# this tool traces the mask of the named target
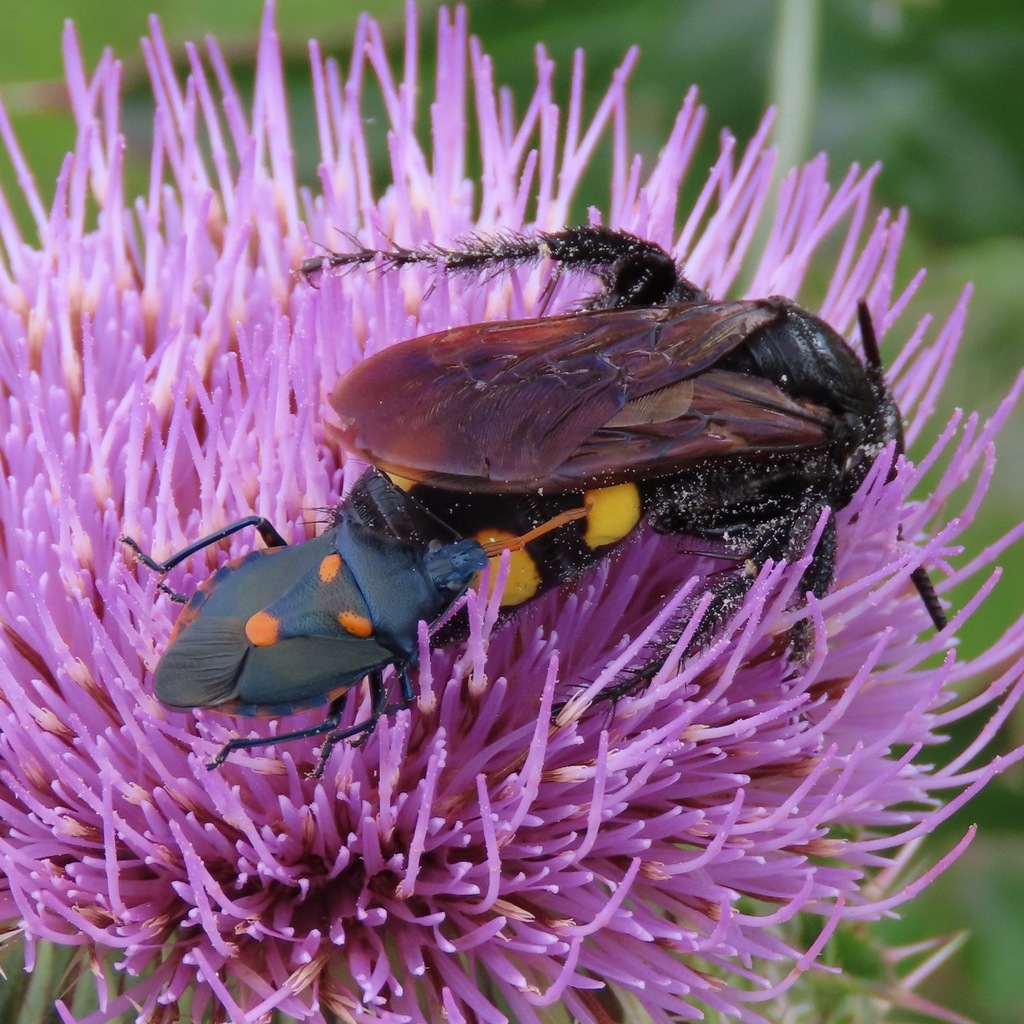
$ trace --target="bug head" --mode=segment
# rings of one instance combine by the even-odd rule
[[[460,592],[466,588],[475,576],[487,566],[488,559],[482,546],[476,541],[464,539],[446,544],[432,542],[424,556],[424,563],[428,577],[438,590]]]

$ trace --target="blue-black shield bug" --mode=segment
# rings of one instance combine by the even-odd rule
[[[203,548],[249,526],[258,530],[267,545],[217,569],[187,600],[153,676],[156,697],[172,709],[209,708],[245,716],[277,717],[329,704],[326,720],[312,727],[272,737],[233,739],[222,748],[207,767],[220,766],[231,751],[307,737],[325,736],[314,775],[319,777],[334,746],[343,739],[367,736],[388,708],[383,671],[393,664],[400,680],[401,707],[410,705],[414,696],[409,670],[418,664],[418,622],[433,622],[448,611],[498,549],[519,547],[531,537],[504,542],[489,549],[472,539],[453,539],[424,541],[415,527],[413,501],[383,475],[373,470],[363,475],[338,511],[335,523],[312,541],[289,546],[267,520],[252,515],[197,541],[165,561],[156,562],[130,537],[121,538],[146,566],[163,574]],[[370,684],[372,710],[365,720],[343,728],[340,723],[346,692],[366,677]],[[544,525],[539,532],[553,529],[583,514],[574,510]]]

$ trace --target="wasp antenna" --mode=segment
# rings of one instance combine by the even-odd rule
[[[861,299],[858,303],[858,322],[866,363],[870,367],[881,374],[883,369],[878,341],[871,314],[865,300]]]
[[[948,619],[938,597],[933,582],[924,566],[920,566],[911,573],[911,578],[920,595],[937,631],[944,629],[948,624]]]
[[[866,300],[861,299],[858,303],[858,322],[867,371],[877,386],[883,389],[886,394],[889,390],[885,378],[876,331]],[[895,426],[895,456],[905,455],[905,440],[902,419],[900,415]],[[895,459],[888,479],[892,480],[897,472]]]

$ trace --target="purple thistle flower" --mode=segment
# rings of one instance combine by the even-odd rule
[[[625,129],[629,55],[590,122],[581,116],[582,60],[576,63],[565,121],[552,97],[552,63],[538,50],[538,86],[520,118],[493,84],[490,60],[467,34],[464,12],[441,16],[430,151],[420,148],[416,20],[410,9],[403,80],[393,77],[377,24],[361,20],[347,72],[310,47],[322,165],[316,194],[296,183],[272,8],[267,8],[252,110],[245,110],[218,47],[188,51],[190,77],[179,83],[157,24],[143,46],[157,101],[150,192],[134,201],[124,195],[118,63],[106,54],[90,76],[69,27],[64,47],[78,136],[50,201],[38,193],[1,111],[0,128],[34,218],[39,243],[24,239],[0,196],[0,370],[2,699],[0,703],[0,917],[23,935],[30,970],[38,941],[82,946],[90,957],[101,1008],[82,1019],[93,1024],[132,1010],[141,1020],[220,1019],[257,1024],[276,1010],[300,1020],[534,1022],[565,1012],[581,1022],[615,1020],[628,1002],[656,1021],[695,1019],[708,1010],[749,1022],[811,967],[842,922],[879,919],[919,890],[966,844],[913,881],[901,880],[909,850],[1008,763],[983,753],[1024,686],[1024,616],[982,655],[963,659],[950,640],[996,584],[995,559],[1024,526],[963,564],[957,539],[978,511],[992,471],[994,439],[1022,383],[989,421],[960,416],[937,429],[929,422],[964,325],[967,291],[938,329],[900,319],[920,278],[893,289],[906,216],[869,213],[874,170],[854,169],[833,189],[822,157],[782,180],[774,213],[768,117],[744,150],[728,137],[693,210],[679,211],[676,199],[705,116],[690,93],[653,168],[631,157]],[[530,313],[551,268],[473,283],[440,280],[430,269],[329,275],[313,290],[291,272],[318,245],[446,244],[466,232],[560,228],[596,143],[609,136],[615,157],[608,210],[591,217],[657,241],[685,260],[687,275],[715,296],[731,295],[759,228],[770,227],[748,294],[796,294],[823,240],[842,240],[821,316],[848,335],[861,297],[902,346],[885,346],[894,390],[923,458],[890,481],[882,459],[840,517],[837,580],[824,601],[794,604],[801,567],[767,566],[719,640],[685,661],[670,657],[650,688],[621,702],[612,718],[589,702],[632,661],[719,563],[687,552],[681,541],[644,532],[570,591],[546,594],[497,629],[495,602],[470,595],[468,644],[430,653],[424,626],[417,706],[382,723],[363,748],[337,747],[321,781],[309,780],[314,741],[235,754],[213,774],[202,765],[235,731],[285,731],[317,715],[276,723],[166,712],[151,695],[150,676],[178,611],[117,541],[127,531],[161,557],[244,514],[264,514],[293,542],[317,533],[316,509],[331,505],[362,469],[340,459],[327,398],[338,377],[365,353],[447,325]],[[940,592],[975,581],[948,629],[936,635],[909,577],[920,564],[936,570]],[[244,534],[173,571],[171,586],[188,593],[217,565],[256,543]],[[952,722],[987,707],[989,719],[969,748],[937,764],[933,751]],[[814,660],[797,671],[785,655],[785,633],[806,613],[817,635]],[[393,181],[379,194],[371,184],[366,133],[387,133]],[[388,124],[363,125],[362,93],[379,89]],[[469,121],[480,131],[480,182],[466,179]],[[785,926],[801,913],[818,920],[817,938],[802,946]],[[557,307],[569,307],[593,286],[573,279],[559,286]],[[917,495],[924,474],[943,466],[935,491]],[[366,696],[355,691],[346,717],[366,717]],[[958,700],[958,685],[981,678],[981,691]]]

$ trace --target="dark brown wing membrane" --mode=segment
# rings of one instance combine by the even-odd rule
[[[380,467],[423,483],[460,490],[515,492],[539,488],[566,489],[677,472],[708,456],[749,453],[763,446],[808,446],[822,443],[824,423],[822,411],[789,398],[769,382],[712,368],[747,337],[779,317],[779,304],[770,301],[698,303],[651,309],[582,312],[538,319],[461,327],[404,342],[366,360],[340,381],[331,399],[342,421],[343,444],[355,454]]]
[[[761,379],[721,370],[709,370],[688,383],[693,393],[686,412],[674,418],[632,424],[625,430],[617,425],[618,416],[596,432],[558,468],[548,486],[561,489],[620,482],[636,477],[647,479],[682,472],[710,458],[737,456],[755,457],[764,451],[775,455],[821,445],[826,439],[825,431],[833,416],[825,409],[789,398],[774,385]]]

